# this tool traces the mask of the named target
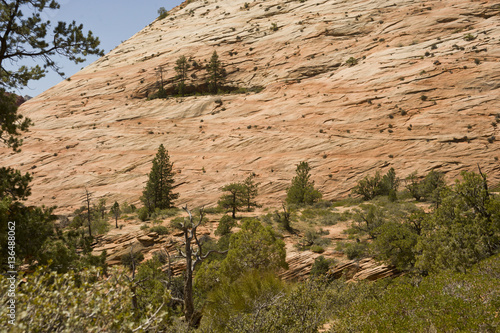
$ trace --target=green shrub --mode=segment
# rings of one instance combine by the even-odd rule
[[[234,282],[225,281],[219,284],[217,288],[209,294],[204,316],[203,320],[205,325],[209,324],[212,328],[216,328],[217,331],[224,332],[239,331],[228,328],[227,325],[237,317],[256,313],[262,305],[264,307],[266,303],[272,304],[274,300],[278,301],[286,290],[286,285],[273,273],[252,270],[243,275]]]
[[[209,214],[219,214],[223,212],[225,210],[222,208],[217,206],[215,207],[208,207],[203,209],[204,213]]]
[[[217,228],[215,232],[215,235],[219,236],[223,236],[231,233],[231,229],[236,225],[236,220],[231,217],[232,216],[227,215],[223,215],[220,220]]]
[[[457,182],[452,188],[446,188],[440,192],[439,206],[426,218],[422,234],[426,237],[421,237],[416,247],[418,253],[415,266],[423,271],[438,271],[444,269],[460,271],[466,271],[474,264],[485,258],[497,253],[500,242],[500,198],[491,194],[488,190],[486,176],[464,171],[461,174],[463,180]]]
[[[150,228],[147,224],[143,224],[140,228],[140,230],[146,230]]]
[[[168,16],[168,12],[164,7],[160,7],[158,10],[158,19],[161,20],[167,17]]]
[[[156,310],[164,302],[168,302],[170,294],[162,281],[168,281],[168,275],[161,270],[162,263],[158,257],[154,256],[153,259],[147,261],[139,265],[138,265],[136,277],[137,281],[142,281],[136,288],[137,304],[138,309],[143,310],[152,307]]]
[[[361,283],[356,286],[360,291],[355,293],[351,290],[355,288],[340,281],[335,281],[329,284],[316,280],[296,284],[293,288],[286,286],[282,287],[266,276],[261,283],[262,278],[257,275],[254,279],[251,275],[244,281],[249,281],[234,288],[227,288],[225,293],[221,290],[218,294],[220,298],[216,304],[221,304],[212,310],[207,310],[208,314],[203,319],[201,327],[203,331],[213,330],[215,325],[216,331],[227,332],[288,332],[292,333],[307,332],[318,332],[319,328],[334,314],[354,301],[358,301],[360,295],[365,296],[365,284]],[[243,311],[237,311],[233,310],[232,304],[247,304]],[[235,298],[237,302],[231,300]]]
[[[382,177],[377,170],[376,174],[372,177],[366,176],[361,180],[358,183],[352,190],[353,193],[361,195],[364,200],[371,200],[380,195],[387,195],[391,197],[391,201],[395,201],[397,189],[399,185],[399,180],[396,176],[395,172],[392,167],[387,173],[387,174]]]
[[[430,201],[438,204],[440,191],[445,187],[444,174],[438,171],[432,170],[425,176],[423,180],[419,181],[416,171],[407,177],[407,183],[406,187],[412,196],[418,201],[423,200]]]
[[[321,256],[317,257],[312,265],[310,274],[313,276],[320,276],[326,274],[333,263],[333,260],[329,260],[325,258],[325,257],[321,255]]]
[[[161,219],[165,219],[165,218],[177,216],[182,211],[178,208],[174,208],[167,208],[165,209],[155,208],[155,210],[151,215],[150,217],[154,219],[158,218]]]
[[[107,219],[103,219],[94,215],[94,219],[91,222],[91,228],[93,235],[100,235],[104,234],[109,231],[110,227],[109,223],[108,223]]]
[[[358,60],[356,58],[352,57],[351,57],[346,61],[346,65],[348,65],[350,67],[354,66],[358,64]]]
[[[121,207],[121,210],[122,214],[129,214],[135,212],[137,208],[136,207],[135,205],[130,205],[126,202],[124,202]]]
[[[132,297],[131,284],[126,274],[116,267],[111,268],[108,273],[109,278],[102,278],[103,272],[96,268],[74,271],[62,274],[50,271],[42,266],[33,273],[20,275],[17,279],[15,289],[16,320],[14,325],[6,326],[9,320],[8,311],[0,311],[0,321],[4,323],[5,332],[88,332],[90,328],[96,332],[131,332],[151,318],[150,326],[160,331],[167,331],[171,317],[168,308],[164,306],[154,315],[158,308],[150,306],[140,310],[132,308]],[[7,309],[8,291],[10,284],[4,276],[0,274],[0,301],[3,308]],[[168,294],[164,294],[164,299],[167,304],[170,298]]]
[[[415,263],[415,249],[418,239],[417,234],[408,224],[390,221],[385,223],[377,229],[378,235],[373,244],[374,250],[376,251],[378,259],[384,260],[389,264],[393,265],[401,271],[406,271],[412,269]]]
[[[331,332],[496,332],[500,326],[500,317],[498,313],[500,302],[500,285],[499,280],[500,258],[496,256],[482,262],[467,273],[456,273],[445,271],[424,278],[420,277],[401,277],[390,282],[378,281],[372,286],[384,286],[377,291],[372,290],[369,297],[363,297],[343,308],[331,321]],[[353,295],[359,294],[358,288],[354,286]]]
[[[136,268],[138,266],[140,262],[144,260],[144,256],[142,252],[138,251],[136,251],[136,252],[124,254],[121,258],[121,264],[131,269],[133,268],[133,262]]]
[[[466,41],[471,41],[476,39],[476,37],[469,33],[469,34],[466,35],[462,38]]]
[[[285,244],[270,227],[265,227],[257,220],[247,220],[241,226],[241,230],[231,235],[229,252],[221,264],[220,273],[233,280],[253,269],[276,270],[280,268],[287,268]]]
[[[310,222],[311,223],[317,223],[321,225],[334,225],[340,220],[341,214],[333,212],[328,209],[316,208],[307,208],[302,210],[300,218],[301,220]],[[313,206],[316,207],[316,204]]]
[[[326,238],[322,238],[320,234],[313,229],[310,229],[305,232],[303,237],[299,241],[296,245],[297,249],[303,251],[308,249],[314,252],[320,253],[324,251],[323,247],[329,244],[330,240]]]
[[[355,242],[357,243],[349,243],[345,244],[344,252],[348,258],[348,259],[352,260],[356,259],[360,259],[366,256],[367,255],[368,245],[365,243],[359,242]]]
[[[159,235],[165,235],[169,233],[167,227],[166,227],[162,225],[158,225],[150,228],[150,232],[155,232]]]
[[[137,215],[140,220],[144,222],[144,221],[148,220],[149,215],[148,210],[146,207],[142,207],[137,211]]]
[[[310,248],[311,251],[315,253],[323,253],[325,251],[323,247],[319,245],[312,245]]]

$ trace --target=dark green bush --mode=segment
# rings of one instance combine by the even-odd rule
[[[136,251],[136,252],[124,254],[121,258],[121,263],[130,269],[134,268],[132,264],[134,264],[136,268],[138,266],[140,262],[144,260],[144,256],[142,252],[138,251]]]
[[[323,253],[325,251],[323,247],[319,245],[312,245],[310,248],[311,251],[315,253]]]
[[[370,200],[380,195],[387,195],[390,197],[391,201],[395,201],[397,197],[396,194],[399,185],[399,181],[393,168],[391,168],[387,173],[387,174],[382,177],[377,170],[376,174],[372,177],[366,176],[361,180],[358,183],[353,189],[352,192],[362,196],[364,200]]]
[[[386,286],[375,293],[376,297],[363,297],[357,302],[343,308],[341,312],[331,320],[332,326],[330,332],[484,332],[496,332],[500,326],[500,317],[498,313],[500,300],[500,258],[496,256],[482,262],[467,273],[454,273],[446,271],[425,278],[419,277],[401,277],[388,284],[384,282]],[[352,294],[359,293],[353,289]]]
[[[415,199],[419,201],[421,200],[435,202],[433,203],[438,203],[439,199],[439,194],[441,190],[445,187],[444,174],[438,171],[432,170],[427,174],[423,180],[419,181],[416,171],[407,177],[407,183],[406,188]]]
[[[360,259],[367,256],[368,246],[366,243],[361,242],[357,242],[355,243],[349,243],[345,244],[344,252],[348,258],[348,259],[352,260],[356,259]]]
[[[317,257],[312,265],[310,274],[313,276],[320,276],[326,274],[333,263],[333,261],[331,260],[326,259],[325,257],[321,255],[321,256]]]
[[[160,235],[163,235],[168,234],[168,228],[162,225],[158,225],[150,228],[150,232],[155,232]]]
[[[140,220],[144,222],[144,221],[148,220],[149,215],[148,210],[146,207],[142,207],[137,211],[137,215]]]
[[[346,64],[350,67],[354,66],[358,64],[358,60],[356,58],[352,57],[350,57],[346,62]]]
[[[16,307],[16,316],[15,325],[8,325],[8,311],[0,311],[0,321],[4,323],[2,331],[15,333],[20,332],[87,332],[91,330],[97,332],[132,332],[146,322],[157,331],[169,331],[170,316],[168,307],[163,307],[157,312],[158,308],[151,306],[140,309],[134,309],[132,305],[132,290],[130,281],[124,272],[116,267],[111,268],[106,278],[102,278],[103,272],[96,268],[73,271],[63,274],[59,274],[49,270],[45,267],[41,267],[33,273],[25,274],[17,278],[15,303]],[[9,283],[4,276],[0,274],[0,301],[3,309],[7,309]],[[166,303],[170,299],[169,295],[165,294]]]
[[[167,17],[168,16],[168,12],[164,7],[160,7],[158,10],[158,19],[161,20]]]
[[[215,232],[215,235],[219,236],[223,236],[231,233],[231,229],[236,225],[236,220],[231,217],[232,216],[227,215],[223,215],[220,220],[217,228]]]

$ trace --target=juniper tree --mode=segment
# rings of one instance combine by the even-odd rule
[[[156,208],[164,209],[173,207],[173,201],[178,198],[178,194],[173,192],[173,185],[174,181],[173,176],[173,163],[170,162],[169,156],[162,143],[154,159],[151,171],[148,175],[148,180],[142,195],[141,199],[151,214]]]

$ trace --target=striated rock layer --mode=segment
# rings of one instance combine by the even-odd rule
[[[6,149],[1,150],[0,163],[34,173],[32,204],[59,205],[59,212],[65,213],[81,205],[81,197],[86,186],[97,197],[134,203],[138,201],[158,146],[163,143],[169,152],[177,174],[178,204],[209,205],[216,203],[222,185],[242,179],[254,171],[260,186],[259,203],[274,206],[282,200],[297,163],[304,160],[310,163],[316,184],[327,200],[346,196],[359,179],[378,170],[385,173],[391,166],[403,177],[416,170],[421,174],[433,169],[444,171],[449,179],[456,177],[462,169],[474,170],[478,163],[494,185],[500,180],[498,130],[500,106],[500,2],[460,0],[429,1],[399,0],[384,1],[360,0],[253,1],[246,5],[244,0],[206,0],[186,3],[172,10],[167,18],[155,21],[105,56],[72,77],[22,105],[21,112],[36,122],[25,138],[22,154],[13,154]],[[215,49],[228,71],[227,84],[236,87],[265,87],[261,92],[253,93],[146,100],[157,88],[157,69],[162,66],[167,91],[172,91],[175,83],[175,61],[183,54],[200,66],[189,69],[189,85],[204,85],[206,75],[202,67]]]

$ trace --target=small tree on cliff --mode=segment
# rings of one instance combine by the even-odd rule
[[[177,77],[178,83],[177,87],[178,93],[179,95],[184,96],[186,84],[185,83],[187,79],[187,73],[190,66],[185,56],[183,55],[178,58],[176,62],[176,66],[174,68],[177,74],[176,79]]]
[[[258,203],[254,200],[258,193],[258,184],[255,183],[253,179],[255,175],[251,174],[242,182],[235,183],[231,183],[221,188],[221,190],[228,193],[221,196],[218,202],[219,207],[226,209],[231,209],[232,217],[234,220],[236,212],[241,210],[245,206],[249,212],[254,207],[258,207]]]
[[[253,207],[256,207],[260,206],[254,201],[258,194],[258,183],[255,183],[254,180],[255,174],[253,173],[246,178],[242,184],[244,188],[243,200],[246,206],[248,211],[251,211]]]
[[[310,172],[311,168],[307,162],[303,161],[298,164],[296,168],[296,176],[292,180],[292,184],[290,188],[288,188],[286,202],[289,204],[311,204],[321,199],[322,195],[319,191],[314,188],[314,181],[310,181]]]
[[[220,88],[224,81],[226,74],[226,72],[220,60],[216,51],[214,51],[210,60],[206,68],[209,76],[208,79],[208,85],[209,91],[213,94],[217,94]]]
[[[238,211],[246,204],[244,199],[246,191],[246,189],[244,185],[240,183],[232,183],[224,186],[221,190],[225,192],[230,192],[225,194],[219,199],[218,203],[219,207],[226,209],[231,209],[233,220],[236,216],[236,211]]]
[[[111,208],[110,210],[112,214],[115,219],[115,223],[117,229],[118,228],[118,224],[117,221],[121,214],[121,210],[118,202],[116,200],[115,202]]]
[[[178,198],[178,194],[173,192],[173,163],[170,162],[168,153],[162,144],[161,144],[155,157],[153,160],[153,165],[151,171],[148,175],[148,180],[141,199],[150,212],[152,212],[157,208],[162,209],[171,208],[173,205],[173,201]]]

